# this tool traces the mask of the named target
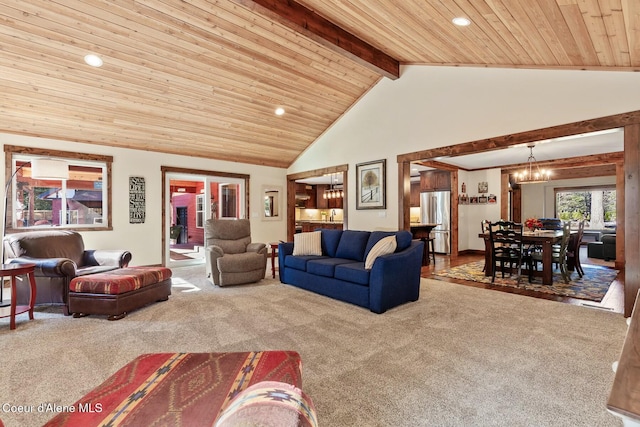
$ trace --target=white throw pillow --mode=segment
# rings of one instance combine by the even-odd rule
[[[294,245],[293,254],[294,256],[299,255],[322,255],[321,242],[321,231],[316,231],[314,232],[306,232],[294,234]]]
[[[380,239],[371,249],[366,258],[365,263],[365,269],[371,269],[374,263],[376,258],[382,255],[393,253],[396,250],[397,244],[395,235]]]

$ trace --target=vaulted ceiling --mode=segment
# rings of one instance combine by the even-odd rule
[[[0,0],[0,132],[10,133],[283,167],[287,167],[381,78],[399,78],[399,64],[417,64],[640,71],[640,2],[636,0],[420,0],[387,1],[269,0],[58,0],[36,1]],[[99,54],[105,65],[94,69],[82,61],[87,53]],[[469,27],[455,27],[450,20],[461,15],[471,20]],[[283,116],[273,114],[277,106],[286,109]]]

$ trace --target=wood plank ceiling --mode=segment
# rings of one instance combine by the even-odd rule
[[[288,166],[383,76],[394,78],[394,64],[418,64],[640,71],[640,0],[455,0],[351,1],[299,0],[299,4],[285,0],[58,0],[36,1],[0,0],[0,131],[65,140],[282,167]],[[96,53],[105,60],[102,68],[90,68],[81,59],[88,53]],[[466,28],[450,24],[454,16],[467,16],[473,23]],[[275,116],[274,109],[281,106],[287,110],[283,116]]]

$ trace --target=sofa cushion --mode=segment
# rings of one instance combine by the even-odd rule
[[[352,262],[350,263],[337,265],[335,269],[334,277],[337,279],[354,283],[367,286],[369,285],[370,274],[370,270],[364,269],[364,262]]]
[[[317,231],[312,232],[308,232],[298,233],[294,235],[294,243],[293,254],[294,256],[303,255],[315,255],[319,256],[322,255],[321,238],[321,232]]]
[[[336,257],[360,261],[364,261],[366,245],[371,233],[367,231],[362,231],[346,230],[342,232],[336,253]]]
[[[7,235],[5,239],[5,248],[8,258],[30,257],[35,258],[67,258],[73,261],[79,267],[83,266],[83,260],[85,248],[82,236],[77,232],[69,230],[45,230],[43,231],[32,231]]]
[[[328,277],[334,277],[334,271],[336,266],[342,264],[348,263],[352,263],[353,260],[344,259],[340,258],[325,258],[321,259],[308,260],[306,267],[306,271],[311,274]]]
[[[322,236],[321,241],[322,249],[322,253],[330,257],[335,257],[337,249],[343,230],[337,229],[321,229]]]
[[[393,236],[388,236],[381,239],[374,245],[368,253],[365,260],[365,269],[371,269],[376,259],[380,256],[393,253],[397,246],[396,239],[396,235],[391,235]]]
[[[405,230],[399,231],[373,231],[370,236],[365,250],[365,259],[368,254],[375,244],[379,241],[384,238],[392,235],[396,237],[396,247],[395,252],[400,252],[406,249],[410,246],[413,239],[413,234]]]
[[[413,240],[413,234],[406,230],[402,230],[395,233],[396,237],[397,246],[395,252],[400,252],[410,247]]]
[[[285,257],[284,263],[285,267],[289,267],[298,270],[302,271],[306,271],[307,267],[307,262],[310,260],[322,259],[327,257],[319,256],[290,256]]]

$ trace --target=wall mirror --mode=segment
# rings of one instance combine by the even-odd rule
[[[263,220],[282,220],[282,201],[283,191],[281,186],[271,185],[264,185],[262,188],[263,204],[262,213]]]

